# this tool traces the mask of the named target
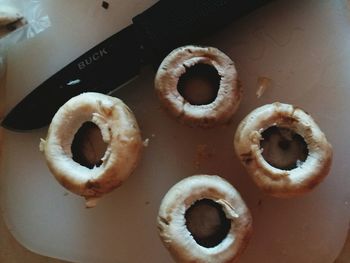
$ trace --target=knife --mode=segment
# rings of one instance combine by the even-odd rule
[[[156,68],[164,57],[173,49],[182,45],[193,44],[200,39],[211,34],[233,20],[261,6],[271,0],[161,0],[132,19],[132,24],[108,38],[73,61],[45,81],[30,93],[10,111],[1,123],[3,127],[17,131],[33,130],[48,125],[56,112],[67,100],[83,92],[93,91],[103,93],[109,93],[131,80],[138,75],[142,65],[151,63]]]

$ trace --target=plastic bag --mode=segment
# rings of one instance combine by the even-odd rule
[[[7,52],[9,48],[17,43],[26,39],[32,38],[50,26],[50,21],[48,15],[44,13],[40,0],[0,0],[0,13],[2,9],[4,14],[13,13],[12,10],[16,8],[18,12],[23,18],[19,19],[8,24],[1,24],[0,27],[0,118],[1,120],[4,110],[4,103],[3,101],[5,93],[6,71]]]
[[[10,7],[18,9],[19,13],[24,17],[17,22],[7,26],[6,28],[9,32],[4,36],[0,37],[0,45],[5,46],[14,44],[25,39],[31,38],[44,30],[50,26],[50,21],[48,16],[44,13],[39,0],[0,0],[0,12],[2,7]],[[13,26],[13,28],[10,27]]]

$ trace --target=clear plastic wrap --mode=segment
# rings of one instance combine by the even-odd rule
[[[32,38],[50,26],[50,19],[43,9],[40,0],[0,0],[0,121],[2,116],[3,118],[5,89],[7,52],[9,48],[17,43],[26,39]]]
[[[44,30],[50,26],[50,21],[48,15],[45,14],[41,6],[41,1],[37,0],[0,0],[0,13],[2,8],[6,8],[9,7],[17,9],[19,13],[23,18],[20,19],[7,25],[1,26],[6,30],[7,28],[8,33],[1,36],[0,41],[1,46],[14,44],[22,40],[34,37],[36,35]]]

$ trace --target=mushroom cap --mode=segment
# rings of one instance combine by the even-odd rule
[[[242,93],[237,76],[237,72],[234,63],[229,57],[219,50],[212,47],[184,46],[173,50],[162,62],[157,72],[155,79],[155,90],[161,102],[168,112],[182,123],[190,126],[197,127],[207,128],[228,123],[237,109],[240,103]],[[177,87],[179,79],[186,71],[186,69],[197,64],[206,64],[212,66],[217,70],[218,74],[221,78],[217,95],[214,101],[208,104],[198,105],[194,105],[188,102],[179,92]]]
[[[263,192],[276,197],[290,197],[306,193],[310,191],[318,185],[329,173],[332,161],[332,147],[319,127],[310,115],[301,109],[293,105],[276,102],[262,106],[254,110],[243,119],[236,130],[234,141],[235,152],[256,184]],[[272,126],[275,126],[289,129],[300,135],[304,140],[307,146],[308,154],[305,161],[293,169],[289,170],[280,169],[272,166],[264,159],[260,145],[262,138],[262,132]]]
[[[131,111],[120,99],[98,93],[89,92],[84,93],[72,98],[63,105],[57,112],[53,118],[49,128],[46,140],[42,140],[40,147],[44,153],[48,167],[58,181],[66,188],[74,193],[83,196],[87,199],[87,206],[89,206],[89,200],[93,200],[111,191],[125,181],[135,168],[140,158],[142,146],[142,141],[136,119]],[[84,122],[92,122],[98,126],[101,131],[103,141],[108,145],[100,166],[90,169],[76,162],[72,158],[71,146],[75,135]]]
[[[210,175],[195,175],[184,179],[177,183],[167,192],[162,201],[160,207],[157,220],[159,232],[161,238],[165,246],[177,262],[192,262],[205,263],[214,262],[218,263],[225,262],[235,262],[246,247],[250,238],[252,231],[252,218],[250,213],[240,195],[230,183],[218,176]],[[225,238],[217,245],[213,247],[205,247],[198,244],[197,243],[187,228],[185,216],[186,211],[197,201],[203,199],[209,199],[221,205],[227,219],[231,220],[231,226],[229,231]]]

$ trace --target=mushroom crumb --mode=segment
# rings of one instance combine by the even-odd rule
[[[194,160],[195,167],[198,169],[200,168],[202,163],[205,162],[213,156],[213,152],[212,149],[209,148],[207,144],[198,144],[196,148],[196,152]]]
[[[143,145],[144,147],[148,147],[149,145],[149,138],[148,138],[143,141]]]
[[[42,138],[40,138],[40,142],[39,147],[40,152],[44,152],[45,150],[45,148],[46,140]]]
[[[88,197],[90,198],[86,198],[85,207],[89,209],[90,208],[92,208],[96,206],[100,198],[101,197]]]
[[[262,77],[258,77],[257,82],[257,89],[256,94],[257,98],[260,98],[265,92],[267,88],[271,88],[272,84],[272,80],[269,78],[261,76]]]

